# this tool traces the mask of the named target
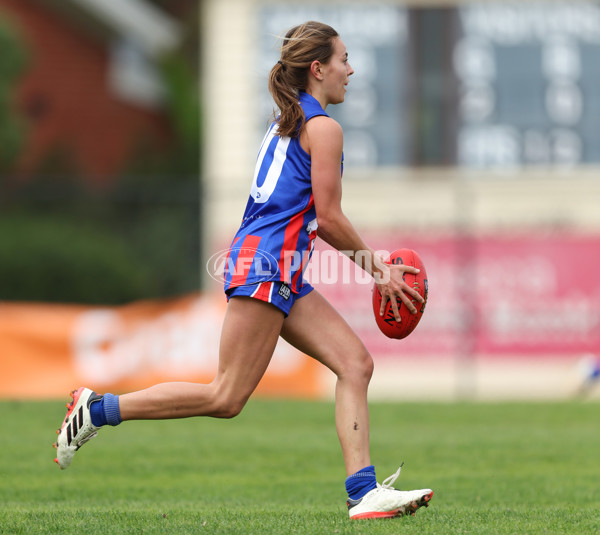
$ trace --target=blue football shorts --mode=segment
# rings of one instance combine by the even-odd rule
[[[280,281],[269,281],[256,284],[238,286],[227,290],[226,293],[228,302],[231,297],[244,296],[255,298],[272,304],[281,310],[287,317],[295,301],[311,292],[314,288],[308,283],[304,281],[299,293],[296,294],[292,292],[288,284]]]

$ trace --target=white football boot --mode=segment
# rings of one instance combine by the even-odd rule
[[[385,480],[381,485],[377,484],[377,488],[370,491],[361,498],[357,500],[353,500],[348,497],[347,503],[350,519],[354,520],[362,519],[389,518],[409,514],[414,516],[417,509],[422,506],[427,507],[433,495],[433,491],[429,489],[406,491],[397,490],[391,486],[401,473],[402,465],[396,472]]]
[[[91,403],[98,400],[102,397],[89,389],[82,387],[69,393],[74,400],[66,405],[68,410],[61,428],[57,430],[58,437],[54,446],[57,450],[57,458],[54,459],[61,469],[65,469],[70,465],[76,451],[84,444],[96,436],[99,428],[93,425],[91,420],[90,407]]]

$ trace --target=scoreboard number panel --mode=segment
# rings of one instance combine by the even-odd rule
[[[589,2],[566,3],[562,2],[527,3],[508,2],[469,4],[457,8],[457,29],[452,58],[454,71],[459,85],[457,163],[467,166],[484,167],[530,165],[576,165],[600,162],[600,91],[600,5]]]

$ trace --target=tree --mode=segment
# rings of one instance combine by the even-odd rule
[[[0,173],[4,172],[11,167],[19,154],[24,141],[25,131],[25,124],[15,111],[14,98],[14,89],[18,78],[26,64],[26,54],[25,49],[17,33],[7,20],[0,12],[0,53]]]

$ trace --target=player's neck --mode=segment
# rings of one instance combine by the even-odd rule
[[[329,102],[325,96],[319,89],[318,87],[309,87],[306,89],[306,93],[310,95],[318,101],[321,106],[324,111],[325,109],[329,103]]]

